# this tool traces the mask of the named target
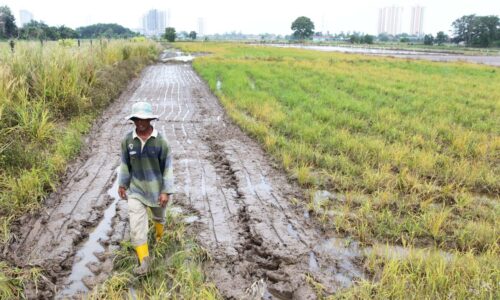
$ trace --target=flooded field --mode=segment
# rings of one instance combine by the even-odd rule
[[[500,66],[500,56],[463,55],[449,54],[445,54],[436,52],[400,50],[379,49],[369,48],[350,47],[330,46],[315,46],[293,45],[285,45],[275,44],[274,47],[293,48],[307,49],[326,52],[337,52],[361,54],[380,56],[384,56],[414,59],[420,59],[445,62],[448,61],[460,61],[484,64],[495,66]]]

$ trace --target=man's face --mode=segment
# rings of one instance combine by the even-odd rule
[[[134,123],[138,132],[143,132],[149,129],[151,120],[149,119],[143,119],[133,118],[132,120]]]

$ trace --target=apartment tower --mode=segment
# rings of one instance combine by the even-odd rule
[[[403,8],[401,7],[391,6],[393,7],[386,7],[379,9],[378,33],[378,34],[385,33],[392,35],[396,35],[402,33],[402,20]]]
[[[416,7],[412,7],[411,12],[410,34],[410,35],[421,36],[423,35],[423,27],[424,9],[426,8],[419,6],[414,6]]]

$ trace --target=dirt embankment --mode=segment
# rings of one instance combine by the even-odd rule
[[[108,255],[127,234],[125,201],[116,202],[108,192],[114,181],[119,160],[119,144],[122,137],[131,127],[125,119],[132,103],[136,101],[150,101],[160,117],[155,126],[167,139],[173,150],[177,191],[174,202],[197,212],[201,218],[190,227],[201,245],[207,249],[213,259],[207,266],[207,273],[227,299],[239,299],[252,294],[262,294],[268,299],[315,299],[314,293],[306,281],[306,275],[325,285],[329,292],[351,284],[353,280],[365,276],[359,266],[359,258],[349,246],[327,239],[301,211],[290,204],[292,198],[303,198],[302,192],[281,173],[257,144],[229,121],[218,101],[188,63],[159,63],[148,68],[106,112],[87,140],[86,150],[80,159],[74,163],[61,189],[48,199],[46,209],[38,215],[27,217],[20,221],[17,238],[7,251],[9,259],[20,266],[40,265],[48,274],[48,280],[38,288],[39,294],[30,291],[29,297],[52,298],[70,284],[68,277],[75,262],[75,253],[102,217],[107,207],[114,203],[118,212],[113,219],[112,228],[100,242],[104,248],[95,254],[102,262],[87,265],[92,274],[83,280],[89,286],[104,279],[110,271]]]

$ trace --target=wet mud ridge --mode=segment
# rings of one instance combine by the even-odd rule
[[[26,217],[6,255],[19,266],[41,266],[49,276],[38,288],[39,294],[27,295],[32,298],[60,298],[71,297],[105,279],[112,270],[111,253],[128,234],[126,201],[116,201],[116,171],[119,161],[119,146],[122,136],[133,127],[124,119],[135,101],[150,101],[160,118],[154,125],[167,139],[173,151],[177,193],[174,202],[196,212],[200,218],[190,227],[200,244],[208,250],[212,259],[207,265],[207,274],[226,299],[315,299],[315,294],[305,278],[309,277],[325,286],[327,292],[334,293],[337,289],[351,285],[355,280],[364,276],[357,253],[341,240],[326,238],[301,211],[291,205],[290,199],[303,197],[301,191],[287,180],[286,175],[273,167],[271,161],[257,144],[229,121],[218,101],[188,63],[174,62],[151,65],[106,112],[89,137],[84,154],[72,167],[61,189],[47,200],[47,209],[36,216]],[[80,253],[91,241],[94,245],[90,254]],[[74,274],[84,272],[83,276],[75,279]],[[102,232],[95,237],[95,231]]]

